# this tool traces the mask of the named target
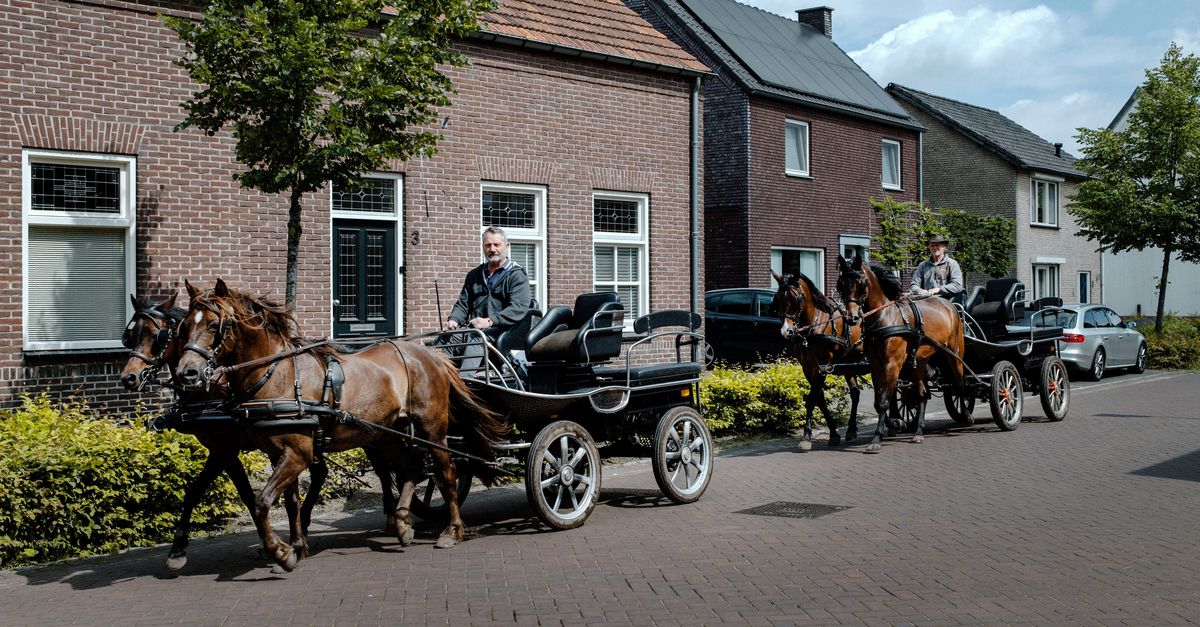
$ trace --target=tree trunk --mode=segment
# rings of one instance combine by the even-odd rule
[[[1164,314],[1166,292],[1168,283],[1168,277],[1170,262],[1172,251],[1170,248],[1164,248],[1162,265],[1158,288],[1158,297],[1155,322],[1155,331],[1161,333]]]
[[[291,312],[295,315],[296,311],[298,272],[298,251],[302,233],[301,218],[301,202],[302,194],[294,189],[290,197],[287,250],[286,287],[286,303]]]

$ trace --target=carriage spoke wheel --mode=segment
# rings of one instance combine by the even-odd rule
[[[897,391],[895,407],[896,409],[895,417],[899,431],[905,433],[916,433],[920,403],[919,396],[915,390],[915,385],[914,389]]]
[[[439,485],[432,471],[427,473],[417,481],[413,497],[410,506],[411,511],[426,521],[446,522],[449,518],[449,509],[444,492]],[[457,480],[457,502],[461,506],[466,499],[473,483],[473,475],[468,462],[455,460]]]
[[[1012,431],[1019,427],[1022,418],[1023,396],[1021,377],[1017,369],[1012,363],[1002,360],[993,367],[990,394],[990,408],[993,419],[1000,429],[1006,431]]]
[[[959,396],[953,389],[949,389],[944,392],[944,402],[948,413],[954,422],[959,425],[968,426],[972,425],[974,421],[973,414],[976,400],[969,389],[964,389],[963,394]]]
[[[673,408],[665,413],[659,421],[656,431],[653,458],[653,468],[655,479],[663,493],[675,503],[690,503],[699,499],[711,480],[713,457],[713,447],[711,435],[703,419],[695,409],[685,406]]]
[[[1069,407],[1070,385],[1065,365],[1058,357],[1049,357],[1043,361],[1040,371],[1041,385],[1039,392],[1040,401],[1046,417],[1052,421],[1059,421],[1065,418]]]
[[[573,421],[557,421],[544,428],[535,438],[530,449],[526,470],[526,491],[528,499],[540,519],[555,529],[570,529],[582,526],[597,504],[601,482],[601,461],[593,440],[583,427]]]

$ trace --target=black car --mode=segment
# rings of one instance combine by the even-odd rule
[[[705,338],[714,351],[715,360],[743,364],[752,364],[776,359],[783,353],[786,343],[781,333],[782,322],[771,306],[774,294],[772,290],[761,288],[734,288],[708,291],[705,295]]]

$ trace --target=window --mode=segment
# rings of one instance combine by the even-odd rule
[[[809,165],[809,123],[787,120],[785,126],[785,149],[786,175],[808,176],[810,172]]]
[[[756,293],[755,298],[755,315],[759,317],[778,318],[778,314],[773,306],[774,298],[774,294],[768,293]]]
[[[1118,328],[1123,327],[1123,322],[1119,315],[1118,315],[1113,311],[1109,309],[1105,309],[1104,313],[1107,317],[1109,322],[1109,326]]]
[[[901,163],[900,142],[892,140],[882,140],[882,187],[886,189],[893,189],[897,190],[901,189]]]
[[[1037,300],[1044,297],[1055,297],[1059,296],[1059,286],[1058,271],[1059,269],[1057,265],[1033,265],[1034,291],[1033,300]]]
[[[593,197],[594,287],[596,292],[609,291],[616,292],[626,310],[625,325],[631,329],[635,319],[649,312],[648,267],[648,195],[607,192],[594,192]]]
[[[490,226],[496,226],[505,230],[510,243],[510,258],[525,269],[529,277],[532,295],[543,308],[546,304],[546,270],[545,266],[546,252],[545,233],[546,189],[540,186],[518,185],[498,183],[484,183],[482,187],[481,230]]]
[[[1031,219],[1032,224],[1046,226],[1058,226],[1058,183],[1049,181],[1035,179],[1031,181],[1031,208],[1032,212]]]
[[[1088,303],[1090,299],[1090,272],[1080,272],[1078,275],[1078,297],[1080,303]]]
[[[1109,320],[1102,308],[1094,308],[1086,311],[1084,318],[1084,328],[1105,328],[1111,325]]]
[[[784,275],[802,273],[811,279],[820,290],[824,293],[824,268],[823,249],[810,249],[777,247],[771,249],[771,270]]]
[[[865,260],[869,259],[869,254],[870,238],[862,236],[839,235],[840,255],[847,259],[853,259],[856,254],[861,254]]]
[[[363,177],[357,185],[342,186],[330,184],[333,268],[332,295],[336,301],[333,332],[336,337],[348,337],[357,334],[398,334],[403,330],[403,283],[399,269],[404,266],[402,213],[403,179],[400,174],[375,173]]]
[[[23,314],[24,346],[26,350],[117,348],[128,318],[132,315],[128,298],[135,290],[135,158],[123,156],[26,151],[22,155],[23,244],[22,267],[24,282]]]

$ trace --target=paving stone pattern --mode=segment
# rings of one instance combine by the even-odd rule
[[[315,554],[290,575],[275,575],[256,554],[257,537],[245,534],[193,541],[188,566],[176,577],[164,569],[165,547],[0,574],[0,624],[218,625],[447,624],[558,625],[603,624],[1041,624],[1166,625],[1200,621],[1196,529],[1200,504],[1200,421],[1194,406],[1200,373],[1150,373],[1141,376],[1121,375],[1075,389],[1070,416],[1062,423],[1042,421],[1035,397],[1026,397],[1027,421],[1014,433],[1002,433],[986,419],[986,407],[977,408],[978,426],[948,431],[944,412],[931,420],[936,431],[921,446],[890,439],[879,456],[861,455],[862,446],[799,453],[795,440],[779,440],[722,453],[709,492],[696,505],[672,506],[659,496],[647,463],[608,467],[601,504],[584,527],[570,532],[545,532],[536,524],[519,488],[472,493],[464,510],[472,530],[469,541],[447,552],[432,547],[437,528],[423,525],[416,545],[403,549],[376,530],[380,512],[356,512],[320,521],[313,534]],[[778,501],[843,506],[849,508],[811,519],[736,513]]]

